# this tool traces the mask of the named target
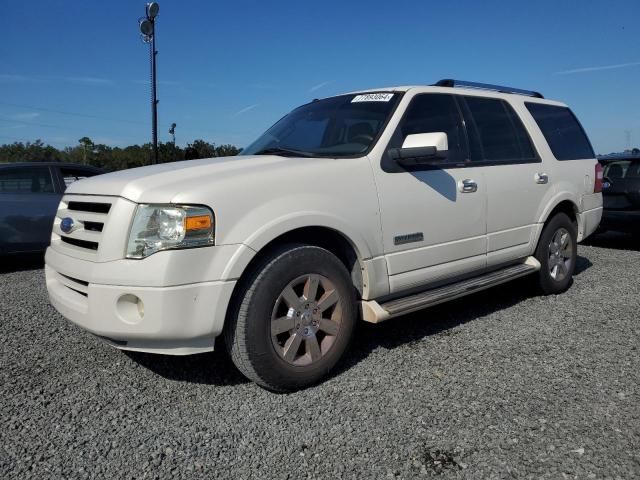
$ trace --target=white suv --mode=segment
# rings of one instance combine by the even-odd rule
[[[529,274],[535,275],[543,293],[560,293],[569,287],[575,266],[577,243],[596,230],[602,214],[601,171],[586,134],[569,108],[533,92],[491,85],[443,80],[434,85],[380,89],[315,100],[290,112],[238,156],[157,165],[104,175],[71,184],[60,205],[46,257],[46,280],[52,305],[68,319],[120,349],[180,355],[211,351],[216,337],[223,335],[234,363],[248,378],[272,390],[293,390],[319,381],[346,351],[357,319],[377,323]]]

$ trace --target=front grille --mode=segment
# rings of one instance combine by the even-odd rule
[[[65,237],[61,237],[62,242],[79,247],[93,250],[97,251],[99,246],[99,242],[88,241],[70,237]]]
[[[102,232],[105,223],[89,221],[85,221],[84,224],[84,229],[90,231]]]
[[[67,208],[68,210],[106,214],[110,212],[111,204],[107,203],[88,202],[70,201]]]
[[[76,197],[72,196],[69,200],[63,199],[57,213],[57,218],[54,224],[54,234],[59,236],[60,242],[69,246],[78,252],[84,251],[87,255],[94,256],[98,252],[104,228],[113,204],[106,201],[95,201],[92,197],[90,201],[84,201]],[[63,219],[69,218],[73,219],[71,231],[67,232],[63,232],[60,227]]]

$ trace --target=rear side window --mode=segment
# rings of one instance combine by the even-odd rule
[[[48,167],[18,167],[12,168],[0,169],[0,193],[53,193],[54,191],[50,171]]]
[[[471,118],[467,125],[469,134],[471,157],[471,162],[487,162],[512,163],[535,162],[537,158],[527,132],[519,117],[508,103],[499,99],[476,97],[464,97],[467,107],[467,113]]]
[[[573,113],[569,108],[535,103],[526,102],[526,106],[529,111],[537,123],[554,155],[559,160],[594,159],[595,155],[588,139],[582,127]]]
[[[78,180],[91,177],[96,175],[96,172],[90,170],[79,168],[60,167],[60,171],[62,176],[66,187]]]
[[[389,146],[394,147],[401,147],[407,136],[414,134],[443,132],[447,134],[448,140],[448,161],[455,163],[465,162],[466,158],[466,143],[461,116],[453,95],[443,94],[421,94],[414,97],[399,125]]]

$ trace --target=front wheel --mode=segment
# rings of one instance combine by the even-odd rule
[[[306,387],[321,380],[339,360],[348,346],[356,320],[356,302],[355,291],[348,272],[340,260],[327,250],[318,247],[305,245],[289,245],[270,254],[246,281],[237,300],[237,307],[228,320],[225,330],[226,344],[234,364],[247,377],[262,386],[275,391],[288,391]]]
[[[558,213],[548,221],[543,230],[536,251],[535,257],[542,264],[538,275],[540,289],[546,294],[555,294],[563,292],[569,288],[575,268],[577,253],[577,237],[576,226],[566,214]]]

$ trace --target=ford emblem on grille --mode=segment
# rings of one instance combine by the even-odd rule
[[[69,217],[65,217],[61,222],[60,227],[61,231],[68,234],[69,233],[73,231],[74,227],[74,221],[73,219]]]

